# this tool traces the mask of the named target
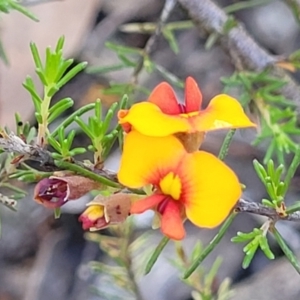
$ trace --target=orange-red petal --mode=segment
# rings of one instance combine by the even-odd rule
[[[251,127],[255,127],[256,125],[250,121],[250,120],[244,112],[242,107],[239,102],[235,99],[225,94],[220,94],[213,98],[206,109],[200,112],[198,116],[194,117],[193,123],[195,124],[194,127],[197,131],[208,131],[225,128],[236,128]]]
[[[185,85],[185,103],[186,113],[194,112],[200,110],[202,103],[202,94],[195,80],[191,77],[187,77]]]
[[[156,136],[161,137],[171,135],[178,132],[186,132],[190,130],[190,124],[186,118],[182,118],[178,115],[169,115],[162,112],[160,108],[156,105],[152,103],[148,102],[142,102],[133,105],[127,114],[119,114],[119,121],[120,125],[129,123],[132,127],[134,129],[145,135],[152,136]]]
[[[162,112],[166,114],[173,115],[180,114],[180,107],[179,107],[175,93],[172,87],[166,82],[163,82],[156,86],[156,87],[149,96],[148,101],[156,105],[160,108]]]
[[[228,215],[238,200],[241,195],[241,187],[238,179],[234,172],[226,165],[212,154],[203,151],[200,151],[188,154],[184,160],[178,173],[182,180],[183,192],[182,200],[185,206],[187,218],[197,226],[211,228],[218,226]]]
[[[170,172],[175,172],[179,162],[181,161],[186,152],[178,139],[174,136],[158,137],[151,137],[143,135],[134,130],[125,136],[124,142],[123,153],[121,158],[120,169],[118,173],[118,178],[121,183],[131,188],[139,188],[149,184],[158,185],[161,179]]]
[[[183,225],[183,221],[181,217],[180,207],[179,203],[177,203],[173,200],[169,200],[166,205],[165,209],[162,215],[161,222],[161,229],[162,233],[172,239],[176,240],[180,240],[184,238],[185,236],[185,230]]]
[[[161,194],[153,194],[153,195],[143,198],[131,204],[131,207],[130,212],[133,214],[139,214],[144,212],[147,210],[155,208],[160,202],[166,198],[166,196]]]

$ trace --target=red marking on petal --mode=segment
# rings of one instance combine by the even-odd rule
[[[179,107],[175,93],[173,89],[168,83],[164,82],[162,82],[154,89],[149,97],[148,101],[156,105],[160,108],[162,112],[166,114],[173,115],[180,114],[181,112],[180,107]]]
[[[185,105],[186,113],[194,112],[200,110],[202,103],[202,94],[195,80],[191,77],[187,77],[185,87]]]

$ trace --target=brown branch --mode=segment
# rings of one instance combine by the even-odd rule
[[[138,75],[141,71],[143,69],[144,59],[146,55],[149,55],[154,51],[157,44],[158,39],[160,36],[164,25],[168,19],[175,6],[177,2],[177,0],[166,0],[154,33],[148,40],[145,46],[143,51],[145,56],[141,57],[138,62],[137,65],[134,70],[132,76],[132,81],[135,85],[137,83],[137,79]]]
[[[6,134],[3,130],[0,133],[0,148],[7,152],[19,154],[22,157],[18,161],[23,161],[28,160],[35,161],[39,162],[42,166],[52,167],[53,170],[57,170],[59,169],[56,165],[52,157],[51,153],[45,149],[38,146],[32,145],[27,144],[20,138],[13,133]],[[244,199],[240,199],[236,205],[235,208],[236,211],[241,213],[245,212],[268,217],[275,221],[279,220],[296,221],[300,221],[300,211],[291,213],[286,216],[282,216],[277,213],[276,210],[265,206],[259,203],[248,201]],[[77,165],[87,170],[94,172],[95,174],[103,176],[112,181],[117,182],[117,177],[115,173],[105,170],[100,170],[93,167],[92,165],[90,166],[78,161],[73,161],[72,164]]]
[[[0,147],[6,152],[19,154],[21,156],[18,161],[22,160],[23,161],[29,160],[39,162],[43,166],[55,166],[54,161],[50,152],[38,146],[34,146],[26,143],[19,137],[12,132],[8,134],[2,130],[0,133]]]
[[[63,170],[55,164],[55,161],[52,156],[51,152],[37,145],[31,145],[26,143],[19,137],[12,132],[8,134],[4,131],[0,131],[0,148],[4,150],[5,152],[19,154],[19,156],[14,159],[11,163],[18,163],[26,161],[34,161],[39,163],[42,168],[48,171],[52,171]],[[95,165],[87,165],[80,161],[72,160],[71,163],[94,173],[102,176],[112,181],[117,182],[116,174],[108,170],[98,169],[93,166]]]
[[[236,23],[232,28],[225,30],[226,25],[228,25],[229,17],[220,7],[210,0],[177,0],[188,13],[201,32],[205,31],[208,34],[218,34],[220,37],[220,43],[232,59],[236,68],[240,70],[242,69],[256,71],[261,71],[268,67],[272,67],[273,75],[279,77],[288,83],[281,89],[282,94],[287,98],[293,100],[297,107],[298,113],[300,113],[300,88],[290,76],[282,69],[275,66],[277,59],[257,44],[240,23]]]
[[[275,221],[281,220],[292,221],[300,221],[300,211],[294,212],[286,216],[282,216],[277,213],[276,210],[265,206],[259,203],[251,201],[248,201],[244,199],[240,199],[237,204],[235,208],[237,212],[245,212],[268,217],[274,220]]]

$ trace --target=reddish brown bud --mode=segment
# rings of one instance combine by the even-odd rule
[[[69,200],[75,200],[81,197],[92,190],[99,188],[100,184],[87,178],[81,176],[73,175],[69,175],[67,176],[52,176],[48,178],[43,179],[35,185],[34,194],[34,199],[39,203],[49,208],[55,208],[60,207],[65,204]]]
[[[89,207],[83,212],[79,219],[82,223],[83,229],[89,229],[92,231],[99,230],[107,227],[110,225],[118,224],[124,222],[130,213],[131,200],[134,195],[122,193],[119,193],[106,197],[99,195],[92,201],[86,205]]]

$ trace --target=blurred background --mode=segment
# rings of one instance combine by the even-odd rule
[[[25,4],[40,19],[37,23],[14,11],[7,15],[1,14],[0,35],[9,62],[7,66],[0,60],[0,123],[14,129],[14,113],[19,112],[25,120],[33,120],[33,107],[29,94],[21,85],[28,74],[36,79],[29,43],[34,41],[42,52],[48,46],[54,47],[61,34],[65,36],[65,55],[80,61],[88,61],[90,67],[102,67],[119,63],[116,53],[104,46],[107,41],[133,47],[144,48],[151,34],[142,33],[127,33],[120,30],[121,25],[136,22],[158,22],[164,3],[160,0],[92,0],[86,1],[78,0],[42,1],[26,0]],[[101,289],[102,275],[93,273],[87,265],[92,260],[109,261],[96,243],[86,240],[77,219],[89,199],[89,195],[64,207],[62,217],[58,220],[54,220],[52,212],[32,201],[32,187],[26,187],[29,195],[20,202],[16,214],[1,206],[0,273],[0,300],[90,300],[103,299],[91,286]],[[226,278],[231,278],[235,294],[231,299],[260,300],[300,300],[299,278],[293,268],[285,259],[275,243],[270,245],[277,257],[275,261],[269,261],[259,251],[247,271],[240,268],[243,257],[242,246],[230,243],[230,239],[238,231],[250,231],[254,226],[261,225],[263,218],[244,214],[238,216],[220,244],[202,265],[208,271],[216,257],[221,256],[223,260],[216,281],[216,286]],[[227,53],[216,44],[208,52],[205,48],[206,36],[194,28],[175,32],[179,48],[178,55],[173,52],[164,38],[159,38],[151,56],[153,61],[182,80],[193,75],[201,88],[206,103],[223,89],[220,77],[232,75],[234,67]],[[245,27],[258,43],[273,55],[286,56],[300,48],[300,28],[291,11],[284,1],[261,1],[265,4],[240,11],[234,15]],[[191,289],[180,280],[181,273],[170,263],[170,257],[175,256],[174,247],[169,244],[149,275],[137,279],[144,300],[191,300]],[[82,72],[56,95],[56,99],[71,97],[75,102],[75,109],[100,97],[106,107],[121,98],[118,94],[105,95],[102,90],[112,83],[124,84],[136,80],[131,68],[99,75]],[[250,146],[256,132],[242,130],[236,136],[226,161],[238,174],[240,179],[247,187],[244,198],[259,202],[266,194],[253,170],[252,161],[255,157],[261,161],[265,150]],[[187,224],[188,235],[182,244],[189,250],[199,238],[205,246],[215,234],[216,230],[201,230]],[[296,253],[300,256],[300,244],[299,225],[290,223],[282,223],[277,226]],[[151,90],[156,84],[164,79],[160,72],[149,73],[142,71],[138,75],[138,84]],[[224,133],[209,134],[203,148],[213,153],[218,152]],[[168,21],[189,20],[187,13],[177,4]],[[137,228],[141,231],[150,227],[149,216],[145,215],[137,220]],[[118,167],[118,153],[116,149],[107,163],[107,167],[116,171]],[[297,200],[299,190],[297,177],[287,201]],[[149,247],[155,246],[160,241],[160,233],[155,231],[148,238]],[[131,95],[132,101],[143,100],[145,96],[138,92]],[[239,1],[218,0],[218,4],[223,7]],[[178,96],[184,95],[182,89],[176,88]]]

